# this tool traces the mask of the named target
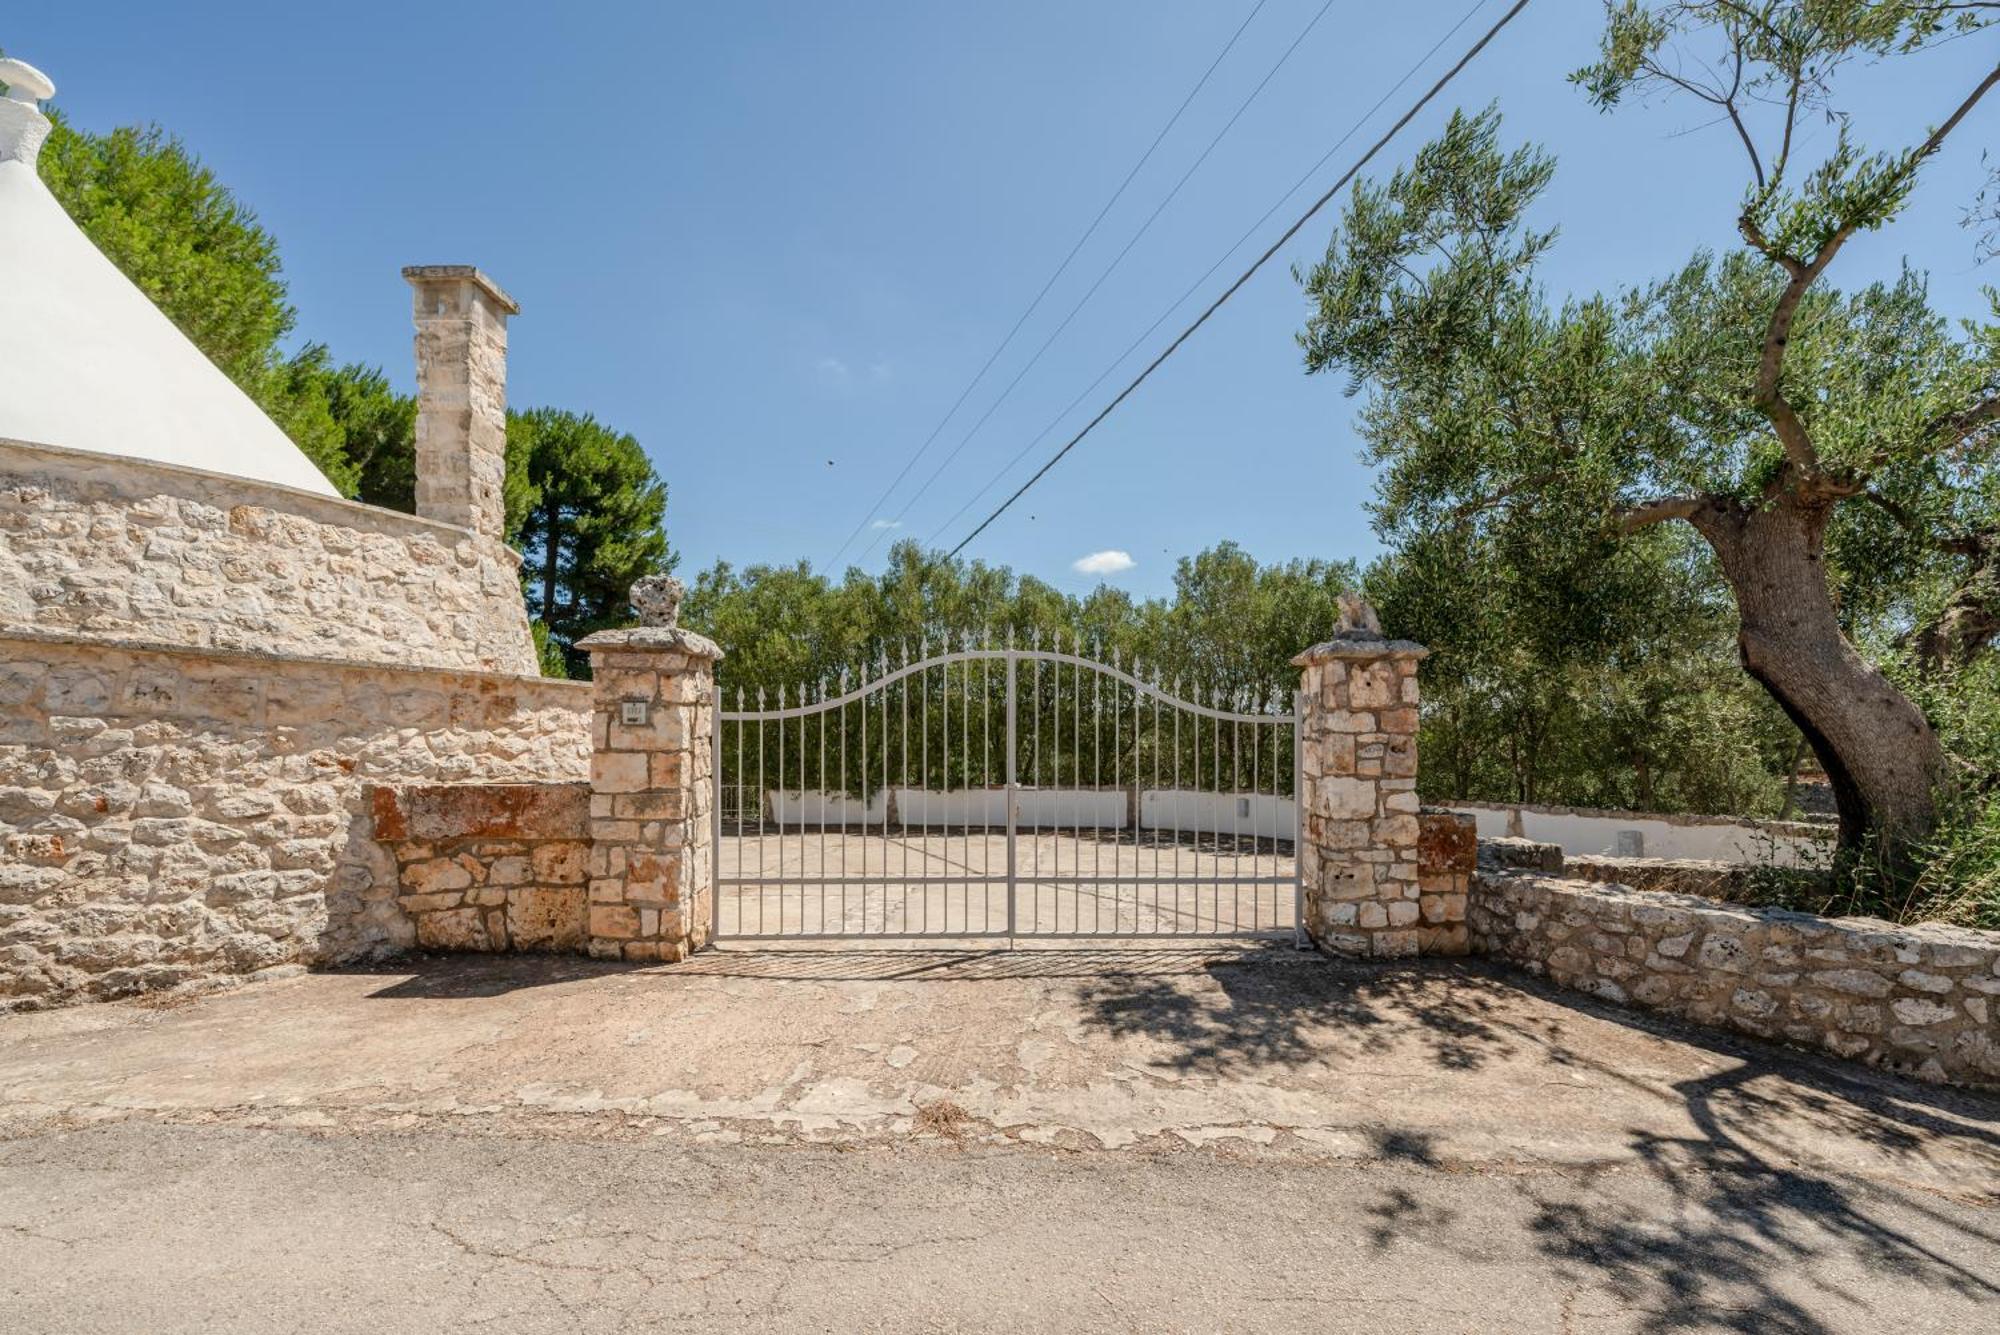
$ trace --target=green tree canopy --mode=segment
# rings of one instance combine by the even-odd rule
[[[531,615],[566,652],[585,634],[629,620],[628,588],[640,577],[673,569],[664,528],[667,491],[635,438],[603,426],[587,414],[543,408],[508,414],[510,540],[524,553],[523,577]]]
[[[1752,150],[1756,171],[1740,218],[1745,250],[1695,256],[1669,277],[1617,293],[1556,301],[1541,285],[1538,265],[1556,239],[1532,214],[1555,166],[1538,148],[1503,149],[1497,112],[1458,116],[1387,183],[1358,185],[1325,258],[1304,279],[1315,307],[1302,337],[1308,371],[1345,370],[1351,390],[1367,389],[1361,429],[1383,471],[1377,517],[1385,536],[1402,548],[1455,539],[1479,544],[1543,575],[1545,617],[1603,603],[1584,574],[1656,524],[1683,520],[1699,533],[1735,598],[1743,663],[1808,737],[1833,782],[1850,839],[1876,827],[1902,838],[1927,829],[1946,766],[1924,714],[1848,640],[1827,572],[1826,536],[1835,511],[1876,501],[1888,512],[1959,503],[1991,452],[1997,405],[1991,331],[1955,332],[1931,311],[1915,275],[1841,296],[1817,281],[1848,236],[1893,217],[1921,163],[2000,75],[1997,68],[1915,150],[1863,156],[1842,140],[1813,170],[1793,163],[1790,113],[1769,163]],[[1920,41],[1930,29],[1916,6],[1762,6],[1765,22],[1746,27],[1735,4],[1613,7],[1604,63],[1579,76],[1602,103],[1673,74],[1662,62],[1669,39],[1719,41],[1745,79],[1810,105],[1822,95],[1827,67],[1891,39],[1849,11],[1897,9],[1893,44]]]
[[[39,176],[88,238],[220,368],[274,419],[339,489],[350,495],[357,479],[343,448],[342,433],[317,390],[319,373],[284,356],[281,345],[295,326],[276,241],[251,210],[180,142],[158,127],[122,127],[102,136],[79,130],[54,113],[52,130],[38,161]]]

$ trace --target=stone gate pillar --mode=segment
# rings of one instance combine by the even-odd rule
[[[671,577],[655,576],[635,583],[630,596],[641,625],[591,634],[577,643],[590,653],[595,689],[590,819],[591,844],[587,941],[593,957],[679,961],[707,943],[711,928],[714,884],[713,767],[714,665],[723,654],[712,641],[675,625],[683,587]]]
[[[1335,637],[1304,652],[1292,661],[1303,670],[1299,855],[1304,886],[1304,927],[1318,948],[1338,955],[1387,957],[1423,954],[1426,940],[1419,868],[1419,802],[1416,790],[1418,698],[1417,664],[1429,651],[1414,642],[1385,639],[1373,611],[1357,598],[1347,598]]]

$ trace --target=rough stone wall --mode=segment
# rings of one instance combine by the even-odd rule
[[[2000,1087],[2000,935],[1930,924],[1905,929],[1872,919],[1826,919],[1784,910],[1740,908],[1690,896],[1581,881],[1491,867],[1474,876],[1469,915],[1473,948],[1598,997],[1813,1048],[1939,1081]]]
[[[112,642],[226,649],[416,666],[534,674],[538,669],[518,580],[518,559],[499,542],[434,521],[267,484],[174,466],[0,441],[0,627]]]
[[[374,838],[365,786],[372,783],[582,780],[589,770],[589,686],[531,678],[322,663],[207,651],[137,650],[0,635],[0,1009],[115,996],[204,979],[248,976],[272,968],[385,954],[414,942],[394,859]]]
[[[1575,879],[1621,884],[1635,889],[1658,890],[1744,904],[1771,902],[1807,903],[1814,893],[1830,892],[1832,879],[1828,872],[1809,868],[1772,867],[1703,859],[1654,859],[1617,857],[1606,855],[1572,855],[1561,859],[1557,869]]]
[[[1419,646],[1375,637],[1331,641],[1308,650],[1293,662],[1303,670],[1304,713],[1301,737],[1301,849],[1306,931],[1321,948],[1342,955],[1393,957],[1420,953],[1427,929],[1450,927],[1444,919],[1426,923],[1418,863],[1419,803],[1416,792],[1417,664],[1424,652]]]
[[[374,837],[387,847],[397,867],[397,905],[410,920],[417,947],[453,951],[580,951],[584,949],[589,841],[589,784],[499,784],[374,787],[370,794]]]

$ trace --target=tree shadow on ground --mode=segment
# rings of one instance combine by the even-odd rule
[[[1789,1099],[1751,1088],[1770,1073],[1755,1062],[1672,1085],[1696,1129],[1680,1137],[1634,1130],[1628,1142],[1641,1172],[1664,1193],[1669,1209],[1598,1191],[1600,1173],[1586,1174],[1576,1186],[1522,1185],[1534,1205],[1530,1224],[1538,1247],[1564,1278],[1580,1287],[1593,1284],[1638,1318],[1639,1330],[1719,1329],[1764,1335],[1891,1327],[1898,1314],[1873,1309],[1867,1295],[1836,1283],[1824,1273],[1832,1267],[1887,1277],[1988,1308],[2000,1308],[2000,1233],[1972,1224],[1919,1190],[1869,1180],[1796,1158],[1788,1147],[1759,1135],[1757,1124]],[[1963,1244],[1974,1260],[1957,1259],[1918,1235],[1917,1220]],[[1965,1204],[2000,1205],[2000,1186],[1968,1183]],[[1779,1291],[1781,1278],[1819,1301]]]
[[[1084,978],[1080,991],[1086,1023],[1120,1037],[1152,1039],[1152,1062],[1180,1071],[1218,1076],[1241,1075],[1259,1067],[1308,1064],[1384,1051],[1415,1038],[1431,1063],[1443,1069],[1471,1070],[1518,1053],[1524,1035],[1549,1043],[1559,1037],[1559,1026],[1515,1017],[1511,1027],[1494,1022],[1507,1009],[1508,985],[1490,972],[1448,961],[1377,966],[1311,958],[1308,969],[1269,969],[1250,956],[1210,958],[1202,968],[1210,987],[1192,987],[1172,976],[1103,975]]]
[[[1476,961],[1371,965],[1334,962],[1312,972],[1261,970],[1222,960],[1208,964],[1209,989],[1172,977],[1106,977],[1084,982],[1088,1022],[1116,1034],[1151,1040],[1150,1063],[1215,1077],[1400,1050],[1443,1070],[1471,1071],[1492,1062],[1541,1065],[1618,1083],[1684,1111],[1688,1133],[1628,1130],[1632,1159],[1613,1166],[1521,1175],[1533,1245],[1577,1292],[1599,1289],[1643,1331],[1714,1329],[1778,1335],[1891,1325],[1895,1315],[1819,1276],[1825,1270],[1861,1271],[2000,1311],[2000,1231],[1966,1223],[1964,1206],[2000,1208],[2000,1102],[1616,1007]],[[1401,1182],[1377,1189],[1365,1241],[1378,1252],[1417,1238],[1484,1255],[1494,1239],[1457,1231],[1448,1176],[1431,1192]],[[1629,1071],[1593,1054],[1590,1030],[1604,1022],[1698,1049],[1724,1068],[1679,1080]],[[1938,1163],[1986,1165],[1951,1201],[1816,1162],[1803,1147],[1814,1143],[1867,1146],[1889,1168],[1906,1161],[1914,1175]],[[1388,1126],[1372,1132],[1374,1157],[1449,1172],[1426,1133]],[[1947,1255],[1922,1239],[1943,1234],[1971,1260]]]
[[[1894,1326],[1899,1314],[1874,1306],[1873,1283],[1847,1288],[1824,1273],[1837,1268],[2000,1311],[2000,1221],[1988,1226],[1978,1214],[2000,1210],[2000,1101],[1978,1094],[1929,1086],[1852,1065],[1617,1008],[1524,978],[1503,983],[1579,1014],[1698,1048],[1729,1061],[1725,1068],[1675,1081],[1655,1080],[1591,1057],[1552,1029],[1490,1007],[1450,1045],[1586,1071],[1683,1109],[1689,1130],[1628,1129],[1629,1162],[1519,1177],[1535,1247],[1576,1291],[1600,1290],[1642,1331],[1722,1330],[1779,1335]],[[1399,1184],[1379,1191],[1368,1241],[1380,1251],[1417,1237],[1475,1256],[1487,1253],[1491,1238],[1453,1235],[1454,1214],[1447,1206]],[[1887,1171],[1866,1178],[1801,1149],[1814,1141],[1866,1145],[1887,1162]],[[1390,1129],[1375,1132],[1377,1156],[1440,1168],[1425,1136]],[[1932,1162],[1967,1167],[1962,1183],[1947,1193],[1888,1180],[1903,1160],[1915,1176]],[[1437,1194],[1449,1201],[1449,1178]]]

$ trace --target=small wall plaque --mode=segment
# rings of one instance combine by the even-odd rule
[[[647,725],[649,717],[649,702],[644,700],[625,700],[620,702],[620,724],[629,727],[643,727]]]

